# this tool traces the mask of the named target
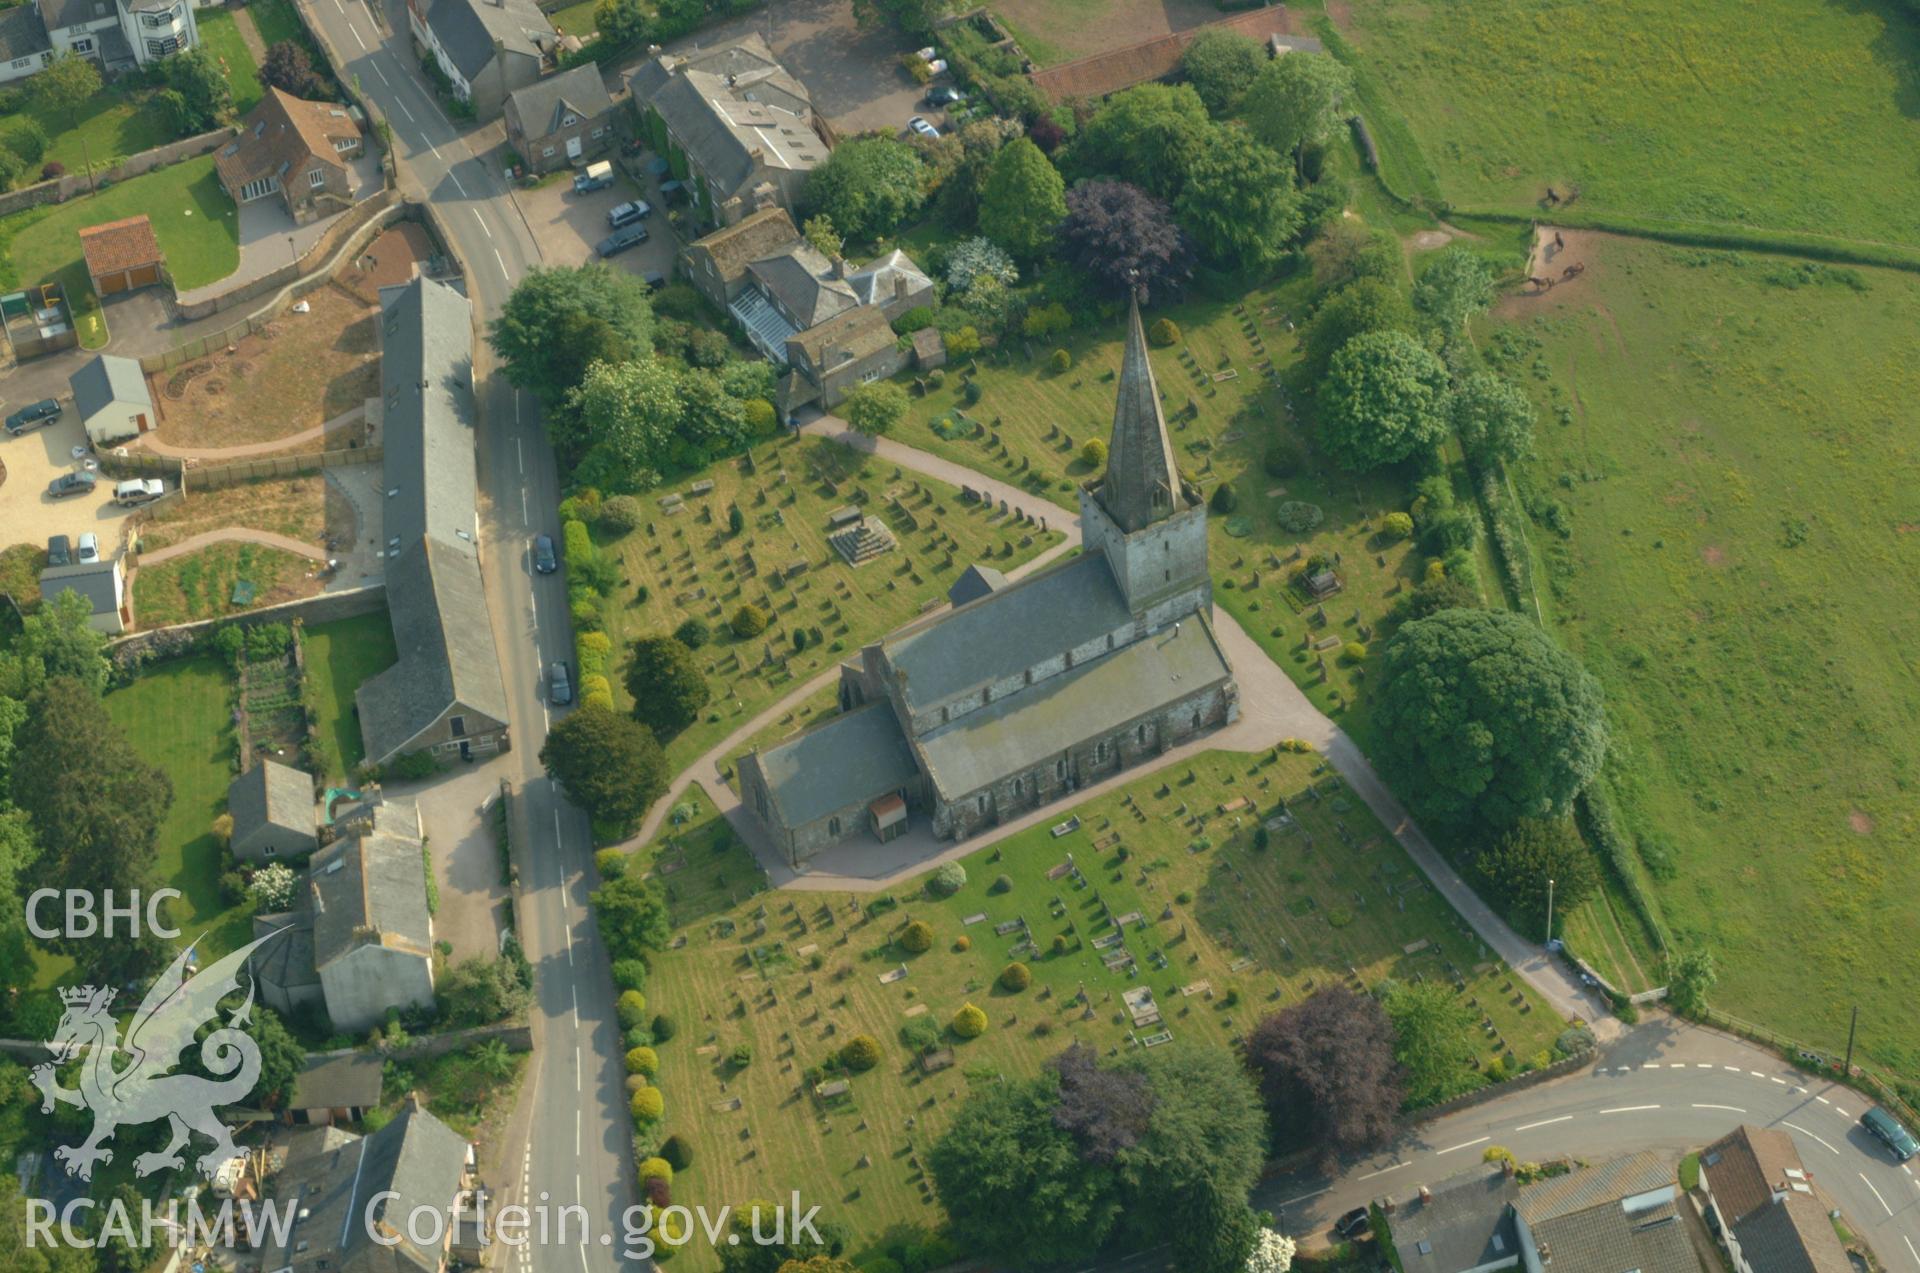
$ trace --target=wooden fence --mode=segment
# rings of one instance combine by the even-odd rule
[[[1752,1023],[1709,1007],[1696,1013],[1684,1014],[1702,1023],[1773,1049],[1795,1066],[1851,1086],[1877,1101],[1910,1128],[1920,1127],[1920,1111],[1886,1080],[1856,1062],[1850,1074],[1844,1073],[1845,1059],[1820,1049],[1812,1048],[1772,1028]]]

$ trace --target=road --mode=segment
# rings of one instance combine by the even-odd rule
[[[477,454],[482,493],[482,564],[508,696],[513,751],[489,764],[514,787],[510,831],[522,866],[521,941],[535,969],[534,1054],[518,1126],[528,1128],[524,1146],[513,1145],[505,1179],[495,1182],[499,1203],[584,1207],[589,1240],[533,1242],[499,1256],[501,1273],[599,1273],[631,1266],[620,1258],[619,1220],[635,1195],[621,1046],[607,961],[587,909],[592,847],[587,821],[545,778],[536,759],[549,722],[541,674],[550,660],[573,657],[566,589],[559,575],[535,576],[527,561],[530,536],[540,530],[558,533],[559,478],[536,403],[493,373],[490,354],[476,332],[474,391],[481,410]],[[502,175],[478,158],[439,107],[419,74],[398,4],[386,11],[383,26],[369,0],[299,0],[323,35],[337,68],[379,106],[391,125],[402,193],[431,201],[466,268],[478,325],[502,307],[516,281],[542,257],[510,199]]]
[[[1332,1220],[1351,1208],[1389,1197],[1404,1202],[1425,1186],[1482,1169],[1482,1155],[1489,1146],[1504,1146],[1525,1162],[1566,1155],[1595,1162],[1647,1148],[1677,1159],[1746,1123],[1790,1132],[1809,1173],[1843,1211],[1850,1228],[1872,1247],[1888,1270],[1920,1271],[1920,1170],[1898,1162],[1857,1124],[1869,1103],[1855,1091],[1800,1074],[1771,1053],[1730,1036],[1658,1014],[1602,1049],[1592,1068],[1411,1129],[1389,1150],[1350,1162],[1334,1180],[1306,1172],[1270,1177],[1255,1191],[1252,1205],[1274,1213],[1279,1232],[1323,1239]],[[1103,1273],[1148,1273],[1165,1264],[1151,1253],[1095,1266]]]

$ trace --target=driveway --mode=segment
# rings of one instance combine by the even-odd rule
[[[482,807],[498,796],[499,771],[491,766],[460,767],[445,776],[399,794],[417,801],[440,900],[434,920],[434,938],[452,945],[452,963],[473,957],[491,958],[498,953],[501,933],[505,930],[508,893],[503,883],[490,808],[483,814]]]
[[[610,264],[641,276],[653,271],[671,278],[679,242],[662,210],[657,181],[648,174],[633,175],[632,161],[616,162],[617,181],[611,188],[582,195],[573,192],[570,175],[564,174],[535,189],[516,189],[512,196],[539,247],[543,263],[549,266],[576,266],[594,259],[593,246],[611,232],[607,222],[607,212],[622,202],[642,198],[656,210],[643,223],[651,234],[647,241],[610,259]]]
[[[66,534],[71,540],[88,531],[100,536],[103,555],[118,550],[123,523],[131,511],[117,506],[111,501],[112,480],[102,476],[92,495],[55,500],[46,493],[49,481],[78,467],[71,448],[87,444],[83,428],[69,401],[65,415],[52,426],[14,438],[0,433],[0,460],[6,465],[6,481],[0,487],[0,544],[33,543],[42,545],[54,534]],[[14,399],[15,384],[7,383],[5,407],[9,410],[27,399]]]
[[[204,287],[180,293],[178,299],[181,304],[194,304],[262,277],[297,260],[323,236],[343,212],[297,226],[279,198],[270,196],[239,205],[239,263],[234,273]],[[350,190],[356,203],[378,193],[382,187],[379,159],[371,147],[365,147],[366,153],[349,165]]]

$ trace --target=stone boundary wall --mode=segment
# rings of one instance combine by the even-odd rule
[[[91,183],[85,172],[70,172],[56,178],[0,195],[0,216],[49,203],[60,203],[88,190],[94,182],[105,184],[131,178],[177,162],[210,153],[226,143],[236,132],[232,126],[225,127],[142,151],[96,172]]]
[[[152,629],[128,635],[109,642],[107,651],[116,662],[140,658],[155,647],[172,652],[182,645],[203,637],[217,627],[234,623],[251,625],[299,620],[308,625],[320,624],[370,613],[386,607],[386,584],[380,583],[361,588],[319,595],[247,612],[239,616],[218,618]]]
[[[331,225],[302,257],[279,267],[266,274],[197,302],[177,304],[181,321],[197,322],[283,288],[286,292],[268,304],[275,317],[294,298],[332,278],[354,244],[363,241],[360,236],[369,226],[383,227],[400,216],[384,216],[401,201],[395,188],[390,184],[376,194],[356,204]],[[149,365],[152,356],[140,359],[144,370],[159,370]],[[207,337],[190,344],[201,345],[214,337]],[[159,357],[163,359],[179,353],[177,349]],[[221,345],[228,333],[221,333]]]

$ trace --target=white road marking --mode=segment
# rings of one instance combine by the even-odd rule
[[[1913,1174],[1911,1167],[1903,1162],[1900,1166],[1901,1171],[1912,1178]]]
[[[498,249],[496,247],[495,255],[504,279],[510,279],[510,274]]]
[[[573,951],[573,945],[571,937],[571,926],[569,922],[563,929],[566,939],[567,956],[570,966],[574,963]]]
[[[1782,1125],[1792,1130],[1796,1131],[1813,1139],[1836,1154],[1840,1151],[1836,1147],[1816,1134],[1795,1124],[1783,1120]]]
[[[345,15],[345,10],[340,0],[335,0],[336,8],[339,13],[344,17]]]
[[[574,1055],[576,1070],[576,1091],[582,1090],[581,1069],[580,1051],[577,1045],[574,1050]]]
[[[556,803],[554,810],[554,823],[556,844],[556,848],[561,840],[561,827],[559,810]]]
[[[1651,1070],[1663,1068],[1660,1063],[1645,1063],[1642,1067],[1644,1069]]]
[[[1628,1112],[1638,1112],[1662,1108],[1657,1104],[1648,1104],[1628,1107],[1617,1107],[1598,1111],[1602,1114],[1612,1114]]]
[[[1437,1155],[1443,1155],[1484,1143],[1490,1139],[1487,1135],[1477,1139],[1437,1151]]]
[[[1916,1263],[1920,1263],[1920,1250],[1916,1250],[1911,1239],[1903,1236],[1903,1240],[1916,1261]]]
[[[1733,1112],[1746,1113],[1744,1108],[1727,1105],[1695,1103],[1692,1108],[1700,1108]]]
[[[474,218],[489,239],[493,237],[484,219],[480,214],[478,210],[474,208],[473,213]]]
[[[1575,1116],[1566,1115],[1524,1125],[1513,1129],[1517,1133],[1570,1120]]]
[[[582,1137],[582,1120],[580,1111],[576,1108],[576,1157],[581,1153]]]
[[[517,470],[524,475],[524,457],[522,441],[519,437],[516,437],[516,452]],[[516,408],[516,415],[517,417],[518,397],[516,392],[515,396]]]
[[[1696,1063],[1696,1069],[1705,1070],[1710,1070],[1714,1068],[1712,1063]]]
[[[1758,1078],[1765,1078],[1767,1076],[1757,1071],[1752,1071],[1747,1071],[1750,1076]]]
[[[395,97],[395,103],[406,117],[410,123],[417,122],[404,102],[401,98]]]
[[[1770,1081],[1778,1085],[1787,1086],[1785,1080],[1774,1076],[1769,1076]]]
[[[454,170],[449,167],[448,174],[449,178],[460,192],[463,197],[467,197],[467,193]]]
[[[1721,1067],[1727,1072],[1738,1073],[1743,1073],[1741,1067],[1735,1066],[1725,1066]]]
[[[1401,1162],[1363,1175],[1357,1178],[1363,1180],[1370,1179],[1402,1168],[1411,1164],[1407,1162]]]
[[[391,83],[387,78],[377,61],[372,63],[373,67],[382,80],[383,84],[391,88]]]
[[[1834,1106],[1834,1112],[1842,1118],[1850,1119],[1853,1117],[1849,1112]]]
[[[350,22],[347,27],[353,35],[357,43],[363,52],[367,50],[367,46],[355,27]]]
[[[1286,1201],[1279,1205],[1283,1208],[1303,1202],[1331,1191],[1332,1186]]]
[[[1825,1096],[1816,1096],[1816,1099],[1823,1104],[1830,1105],[1831,1103]]]
[[[1876,1188],[1864,1173],[1858,1173],[1860,1178],[1867,1186],[1881,1204],[1887,1215],[1891,1217],[1893,1213],[1891,1208]]]

